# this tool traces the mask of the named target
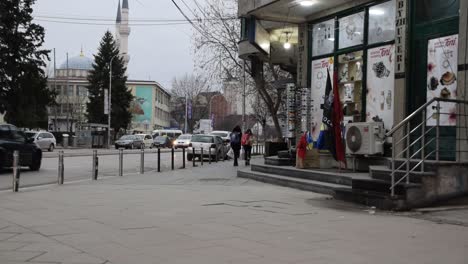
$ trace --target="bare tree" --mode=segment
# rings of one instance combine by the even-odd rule
[[[281,70],[279,66],[275,66],[270,63],[265,63],[253,57],[250,63],[245,63],[238,56],[238,44],[241,39],[240,34],[240,22],[237,16],[238,0],[207,0],[202,3],[195,1],[196,9],[190,11],[196,17],[196,21],[192,21],[192,24],[196,30],[194,40],[196,60],[196,65],[209,80],[215,83],[220,83],[224,78],[231,79],[243,80],[244,70],[247,75],[247,86],[252,87],[259,96],[265,103],[275,127],[278,138],[282,138],[282,132],[278,116],[278,111],[283,103],[282,96],[284,89],[278,89],[272,86],[272,83],[290,75],[286,72]]]

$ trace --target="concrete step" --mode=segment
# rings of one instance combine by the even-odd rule
[[[334,198],[337,199],[351,202],[365,205],[371,207],[373,206],[379,209],[384,210],[404,210],[408,208],[405,201],[404,197],[400,196],[391,197],[389,194],[386,194],[379,192],[368,191],[345,188],[343,189],[335,189],[335,193]]]
[[[370,166],[369,169],[370,172],[370,176],[374,179],[376,179],[390,182],[391,180],[391,169],[390,169],[386,166]],[[433,172],[422,172],[416,171],[410,173],[410,182],[413,183],[421,183],[422,179],[422,177],[427,176],[433,176],[436,174]],[[403,172],[396,172],[395,175],[395,181],[397,181],[401,179],[407,173]]]
[[[259,172],[264,173],[281,176],[286,176],[294,178],[309,180],[341,185],[350,186],[352,185],[352,177],[348,176],[341,175],[337,172],[329,172],[317,170],[310,170],[298,169],[294,167],[284,167],[264,165],[256,164],[251,164],[251,170],[255,172]],[[368,174],[358,174],[363,177],[368,177]]]
[[[353,179],[352,184],[352,189],[354,190],[369,191],[377,193],[381,193],[387,195],[391,193],[390,186],[391,188],[391,183],[388,181],[379,180],[375,179]],[[413,183],[408,184],[404,183],[401,183],[395,186],[395,194],[403,197],[407,197],[407,191],[412,188],[421,188],[421,185]]]
[[[254,171],[248,169],[238,170],[238,177],[242,178],[246,178],[258,181],[272,184],[287,187],[308,191],[324,194],[334,195],[334,189],[352,189],[343,185],[329,183],[311,180],[296,178],[285,176],[276,175]]]
[[[280,158],[276,156],[271,156],[273,157],[266,157],[264,162],[266,165],[279,166],[294,166],[295,164],[295,160],[288,158]]]

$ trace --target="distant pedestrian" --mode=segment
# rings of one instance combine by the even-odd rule
[[[244,157],[246,166],[250,165],[251,154],[252,146],[252,133],[251,129],[248,129],[242,136],[242,138],[241,143],[244,150]]]
[[[242,132],[241,128],[238,126],[236,126],[233,130],[230,137],[230,144],[232,149],[234,153],[234,166],[238,166],[238,158],[239,160],[241,146]]]

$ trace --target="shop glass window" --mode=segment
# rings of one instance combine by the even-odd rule
[[[313,25],[313,33],[312,39],[313,37],[312,55],[317,56],[326,54],[333,53],[334,49],[335,39],[335,19],[330,20],[326,21]]]
[[[359,45],[363,44],[364,36],[364,24],[365,12],[363,11],[358,13],[344,17],[339,19],[339,48],[341,49],[345,48]]]
[[[439,0],[415,0],[414,6],[418,8],[415,8],[415,23],[418,24],[441,19],[458,16],[460,4],[460,0],[447,0],[443,1]]]
[[[395,38],[395,1],[393,0],[369,8],[369,27],[368,38],[369,44],[373,44],[381,42],[390,41]]]

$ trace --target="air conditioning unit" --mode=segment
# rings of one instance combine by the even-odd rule
[[[370,155],[383,154],[383,147],[385,139],[385,132],[383,123],[379,122],[364,122],[360,123],[350,123],[346,124],[346,137],[345,135],[347,153],[355,155]]]

